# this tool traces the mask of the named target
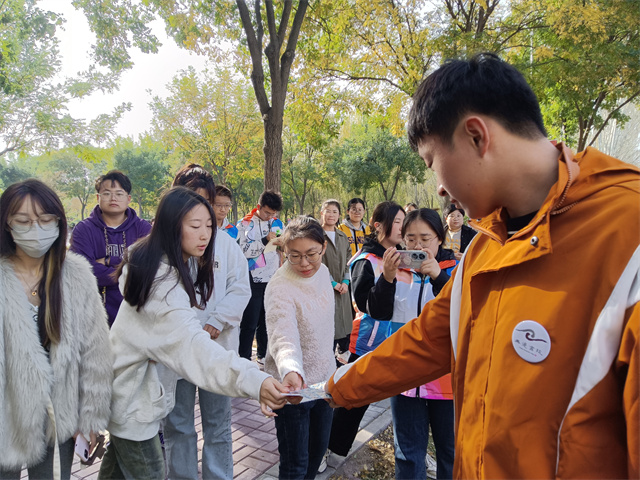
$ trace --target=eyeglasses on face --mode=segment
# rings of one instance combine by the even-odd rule
[[[44,230],[52,231],[58,226],[60,220],[58,216],[51,214],[44,214],[35,219],[31,219],[25,215],[17,215],[10,220],[9,223],[10,228],[16,232],[21,233],[25,233],[32,229],[33,223],[37,223]]]
[[[231,208],[232,206],[232,204],[231,203],[223,204],[218,203],[214,203],[213,207],[217,209],[223,210],[227,210]]]
[[[118,191],[116,192],[106,192],[100,193],[98,194],[102,200],[107,200],[107,201],[113,198],[117,201],[121,201],[127,198],[127,193],[123,191]]]
[[[296,265],[300,264],[303,258],[306,258],[309,263],[315,263],[319,261],[321,257],[321,252],[311,252],[304,255],[294,253],[287,255],[287,259],[292,265]]]
[[[406,242],[408,244],[426,246],[431,245],[434,241],[438,239],[438,237],[436,236],[432,236],[428,237],[424,237],[419,239],[407,239]]]

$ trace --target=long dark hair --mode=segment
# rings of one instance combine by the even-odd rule
[[[145,305],[149,297],[162,257],[166,255],[168,264],[176,269],[192,305],[204,309],[213,291],[213,255],[215,227],[215,215],[209,203],[204,197],[185,187],[175,187],[164,193],[157,210],[154,224],[149,235],[136,243],[135,247],[129,252],[128,260],[122,262],[117,272],[118,277],[125,265],[129,265],[124,288],[124,299],[138,311]],[[196,280],[192,280],[189,265],[184,262],[182,252],[182,222],[187,213],[199,205],[204,205],[208,210],[214,225],[212,235],[203,255],[198,258]],[[200,295],[200,302],[196,299]]]
[[[41,181],[34,179],[29,179],[22,182],[16,183],[8,187],[0,198],[0,256],[4,258],[8,258],[16,254],[16,245],[11,234],[8,219],[12,215],[18,210],[26,198],[30,197],[35,208],[36,203],[45,214],[56,215],[59,219],[59,235],[48,251],[44,254],[42,278],[38,286],[38,293],[42,304],[38,310],[38,323],[45,326],[43,342],[45,346],[51,343],[57,344],[60,340],[61,335],[62,301],[62,268],[66,255],[67,222],[64,208],[57,194],[49,187]]]

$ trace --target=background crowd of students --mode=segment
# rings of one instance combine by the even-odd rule
[[[56,192],[36,179],[9,185],[0,198],[0,479],[18,479],[25,465],[31,478],[69,478],[75,441],[86,440],[91,450],[101,442],[99,431],[109,430],[110,440],[98,478],[157,479],[166,476],[159,429],[165,421],[169,477],[195,478],[197,473],[192,414],[196,387],[218,396],[200,398],[214,434],[204,476],[231,477],[228,396],[255,397],[265,415],[276,418],[281,478],[314,478],[328,449],[346,456],[367,403],[391,396],[397,477],[424,478],[428,422],[436,443],[437,477],[482,478],[637,478],[640,471],[638,402],[640,309],[639,170],[589,148],[576,156],[565,145],[548,142],[537,99],[519,72],[492,54],[479,54],[468,60],[448,61],[419,85],[409,117],[409,141],[441,182],[438,192],[467,207],[480,236],[469,244],[473,232],[461,225],[464,212],[455,206],[446,209],[446,230],[436,212],[409,205],[406,210],[391,201],[377,204],[367,225],[363,200],[349,200],[344,221],[339,222],[340,203],[330,199],[322,206],[322,223],[308,217],[295,218],[285,229],[277,217],[282,202],[277,192],[265,191],[254,209],[234,227],[224,222],[233,194],[215,187],[208,171],[188,164],[161,198],[152,229],[130,211],[130,182],[119,172],[110,172],[96,181],[98,207],[75,231],[67,252],[67,220]],[[302,402],[298,390],[328,379],[329,401]],[[419,264],[400,269],[403,245],[423,256]],[[258,364],[248,359],[255,331],[258,335]],[[573,275],[588,259],[587,274]],[[345,305],[346,294],[352,298],[353,313]]]
[[[159,203],[153,227],[138,217],[129,205],[132,184],[123,172],[111,171],[96,180],[97,204],[89,218],[75,226],[68,252],[66,246],[66,218],[58,196],[43,183],[33,179],[7,188],[0,202],[3,236],[0,258],[3,287],[2,317],[15,319],[3,322],[5,357],[13,358],[14,351],[28,352],[30,361],[4,376],[2,417],[17,429],[0,434],[8,453],[0,464],[1,478],[15,478],[26,464],[31,476],[69,476],[76,436],[83,435],[94,448],[99,431],[110,431],[110,443],[101,465],[100,478],[160,478],[165,473],[164,442],[168,478],[198,478],[198,457],[194,410],[197,389],[203,423],[202,478],[233,478],[230,396],[248,396],[260,400],[265,414],[276,416],[281,478],[314,478],[329,446],[336,454],[347,455],[362,416],[357,410],[334,413],[325,401],[287,403],[282,394],[326,381],[337,366],[357,358],[392,333],[389,320],[406,323],[420,306],[398,307],[408,299],[394,294],[398,278],[413,285],[412,275],[435,284],[445,279],[444,273],[398,270],[396,249],[408,241],[402,237],[404,210],[390,201],[376,206],[370,224],[364,223],[365,203],[357,197],[349,201],[343,221],[340,202],[332,199],[323,202],[319,222],[309,217],[294,218],[285,229],[277,216],[283,203],[277,192],[263,192],[256,208],[234,226],[226,220],[233,194],[227,187],[215,185],[211,174],[196,164],[183,166]],[[19,393],[30,392],[28,406],[39,414],[26,417]],[[415,245],[440,262],[441,251],[416,241]],[[254,335],[258,343],[258,365],[250,361]],[[413,303],[428,301],[433,290],[419,287],[422,296]],[[24,447],[8,441],[7,434],[24,438]],[[331,422],[346,412],[350,422]],[[438,244],[445,238],[440,223]],[[334,433],[337,425],[349,433]],[[376,330],[370,340],[362,336]],[[452,419],[441,419],[452,428]]]

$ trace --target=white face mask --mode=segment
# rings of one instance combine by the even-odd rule
[[[39,258],[46,254],[46,253],[59,236],[59,227],[57,226],[51,230],[44,230],[35,222],[31,227],[29,231],[25,232],[17,232],[11,229],[11,232],[14,242],[29,256],[33,258]]]

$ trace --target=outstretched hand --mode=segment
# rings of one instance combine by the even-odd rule
[[[329,405],[332,408],[338,408],[341,406],[336,403],[335,402],[332,397],[328,397],[330,398],[326,398],[325,400]],[[328,383],[328,380],[325,384],[324,389],[326,393],[329,393],[328,388],[329,381]]]
[[[293,371],[284,376],[283,383],[283,387],[288,388],[288,392],[295,392],[307,387],[302,377],[297,372],[293,372]],[[303,397],[287,397],[287,399],[291,404],[296,405],[300,403]]]
[[[272,411],[282,408],[286,403],[286,398],[281,393],[288,393],[288,389],[281,384],[272,377],[270,377],[264,380],[260,388],[260,404],[262,413],[266,416],[272,417],[278,416]]]

